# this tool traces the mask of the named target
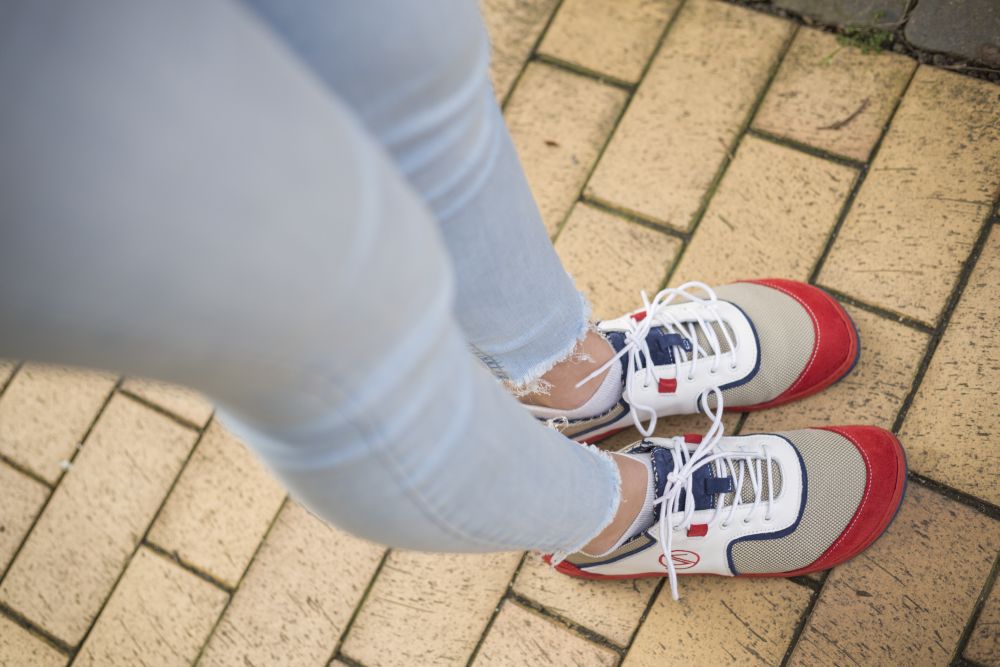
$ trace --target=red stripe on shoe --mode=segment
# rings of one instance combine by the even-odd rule
[[[858,335],[846,310],[832,297],[820,288],[801,282],[782,279],[760,279],[743,281],[776,289],[796,300],[808,313],[813,324],[815,341],[813,353],[806,366],[789,388],[770,401],[750,406],[733,406],[734,411],[751,411],[773,407],[812,395],[828,387],[848,373],[853,366],[858,354],[859,346]]]
[[[801,569],[769,576],[795,576],[828,569],[853,558],[866,549],[880,537],[892,521],[901,503],[906,483],[906,469],[905,454],[899,441],[892,433],[878,427],[866,426],[819,427],[838,434],[851,441],[862,455],[866,466],[867,477],[861,503],[847,526],[838,538],[816,561]],[[745,576],[768,576],[751,574]]]

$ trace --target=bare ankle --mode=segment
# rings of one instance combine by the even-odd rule
[[[611,549],[635,521],[644,504],[649,483],[647,468],[640,462],[625,455],[611,454],[618,466],[621,482],[620,502],[614,519],[604,530],[583,547],[583,551],[589,554],[602,554]]]
[[[591,398],[600,386],[606,373],[602,373],[579,387],[575,385],[606,363],[614,354],[613,347],[597,332],[591,329],[578,344],[571,355],[557,364],[540,378],[545,390],[522,395],[519,399],[522,403],[557,409],[571,409],[582,405]]]

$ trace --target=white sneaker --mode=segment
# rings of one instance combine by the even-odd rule
[[[555,560],[555,569],[569,575],[593,579],[609,579],[669,576],[673,597],[677,598],[676,574],[711,574],[727,576],[792,576],[827,569],[858,555],[885,531],[901,503],[906,483],[906,458],[898,440],[887,430],[866,426],[831,427],[723,438],[720,411],[706,437],[648,438],[621,451],[631,454],[651,456],[655,514],[649,517],[648,527],[605,554],[575,553]]]
[[[597,328],[612,344],[617,355],[580,385],[620,362],[622,388],[621,401],[600,415],[580,416],[561,410],[532,406],[527,407],[537,418],[559,424],[563,434],[583,442],[595,442],[634,424],[644,436],[652,435],[657,417],[698,412],[698,398],[712,387],[720,388],[728,410],[749,411],[775,406],[814,394],[845,376],[853,367],[860,353],[859,337],[849,316],[839,303],[818,287],[779,278],[734,283],[713,289],[701,283],[689,283],[659,292],[651,302],[643,292],[644,308],[618,318],[597,323]]]

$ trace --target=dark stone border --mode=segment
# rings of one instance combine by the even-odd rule
[[[981,62],[969,60],[942,53],[933,52],[913,46],[904,36],[904,29],[916,4],[915,0],[911,0],[903,17],[890,29],[884,26],[872,26],[888,33],[890,39],[879,49],[902,54],[914,59],[921,63],[953,71],[967,76],[1000,84],[1000,69],[993,67]],[[844,36],[849,30],[865,27],[854,25],[839,25],[820,22],[816,19],[775,5],[771,0],[721,0],[728,3],[738,5],[756,11],[790,20],[805,26]]]

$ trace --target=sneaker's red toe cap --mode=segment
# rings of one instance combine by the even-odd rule
[[[891,432],[872,426],[839,426],[824,428],[839,434],[852,442],[861,454],[866,466],[867,477],[861,501],[851,520],[839,537],[816,561],[796,574],[824,570],[850,559],[865,550],[888,528],[902,501],[906,483],[907,468],[904,450],[898,440]]]
[[[844,308],[832,297],[822,289],[805,283],[791,280],[773,278],[748,281],[778,290],[796,300],[808,313],[814,329],[814,346],[812,354],[806,366],[792,385],[773,400],[760,404],[739,409],[752,410],[773,407],[814,394],[828,387],[846,375],[854,366],[860,354],[860,343],[856,328]]]

